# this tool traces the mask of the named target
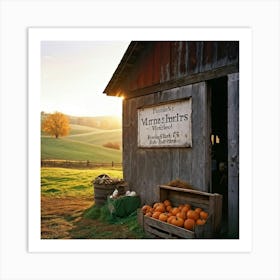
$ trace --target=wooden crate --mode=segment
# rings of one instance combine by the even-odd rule
[[[206,224],[202,226],[196,226],[194,231],[190,231],[158,220],[150,217],[144,216],[141,210],[138,211],[138,221],[139,223],[147,234],[157,238],[214,238],[216,233],[218,233],[220,229],[222,216],[222,195],[209,193],[193,190],[178,188],[163,185],[159,185],[159,191],[160,201],[163,201],[167,199],[171,201],[172,205],[176,206],[188,203],[194,208],[199,207],[206,211],[209,215]]]

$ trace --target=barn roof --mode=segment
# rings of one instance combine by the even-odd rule
[[[169,89],[225,76],[231,73],[239,72],[239,41],[131,41],[118,66],[112,76],[103,93],[112,96],[122,96],[126,98],[130,98],[163,91]]]
[[[125,72],[126,73],[134,66],[136,59],[141,51],[142,50],[148,45],[152,43],[151,42],[143,41],[131,41],[131,42],[128,47],[119,64],[109,82],[103,92],[103,93],[108,95],[111,96],[121,96],[122,94],[119,86],[123,80],[125,76]]]

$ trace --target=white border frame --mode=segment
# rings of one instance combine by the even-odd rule
[[[279,91],[280,8],[279,0],[206,0],[165,1],[155,0],[128,1],[108,0],[85,0],[81,1],[69,0],[54,1],[46,0],[35,1],[29,0],[0,0],[0,80],[0,156],[0,280],[21,279],[36,280],[63,279],[67,280],[118,279],[122,280],[141,279],[165,280],[176,279],[209,279],[222,280],[229,279],[280,280],[279,265],[280,261],[279,186],[279,141],[280,102]],[[126,254],[66,253],[28,253],[27,248],[27,207],[28,203],[27,190],[27,127],[27,28],[32,26],[51,27],[63,26],[68,27],[128,26],[157,26],[220,27],[250,27],[252,31],[253,89],[253,142],[249,144],[248,149],[253,149],[253,181],[252,200],[253,204],[252,249],[250,253],[202,253],[170,254],[136,253]],[[263,219],[267,219],[269,229],[258,222]],[[268,216],[264,210],[267,206],[272,214]],[[14,168],[15,158],[18,164],[17,173]]]
[[[252,31],[248,28],[191,28],[175,27],[153,28],[148,28],[28,28],[28,58],[29,112],[28,135],[29,145],[28,152],[29,160],[28,164],[29,180],[29,206],[28,246],[29,252],[104,252],[108,253],[115,252],[181,252],[250,252],[252,247],[252,149],[247,148],[252,142],[252,46]],[[225,239],[221,240],[123,240],[44,240],[40,239],[40,118],[40,54],[41,42],[50,40],[88,41],[155,40],[182,40],[213,41],[220,40],[239,41],[240,51],[240,176],[240,238],[236,240]]]

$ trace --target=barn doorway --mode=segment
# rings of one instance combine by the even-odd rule
[[[213,193],[218,193],[223,195],[222,220],[222,232],[227,232],[228,202],[228,124],[228,87],[227,83],[228,79],[227,77],[220,78],[209,81],[210,94],[211,98],[211,144],[211,170],[212,175],[211,184]]]

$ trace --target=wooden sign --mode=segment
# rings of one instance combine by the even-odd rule
[[[162,147],[192,147],[191,119],[192,107],[191,102],[191,98],[183,100],[160,105],[138,109],[138,146],[151,148]]]

